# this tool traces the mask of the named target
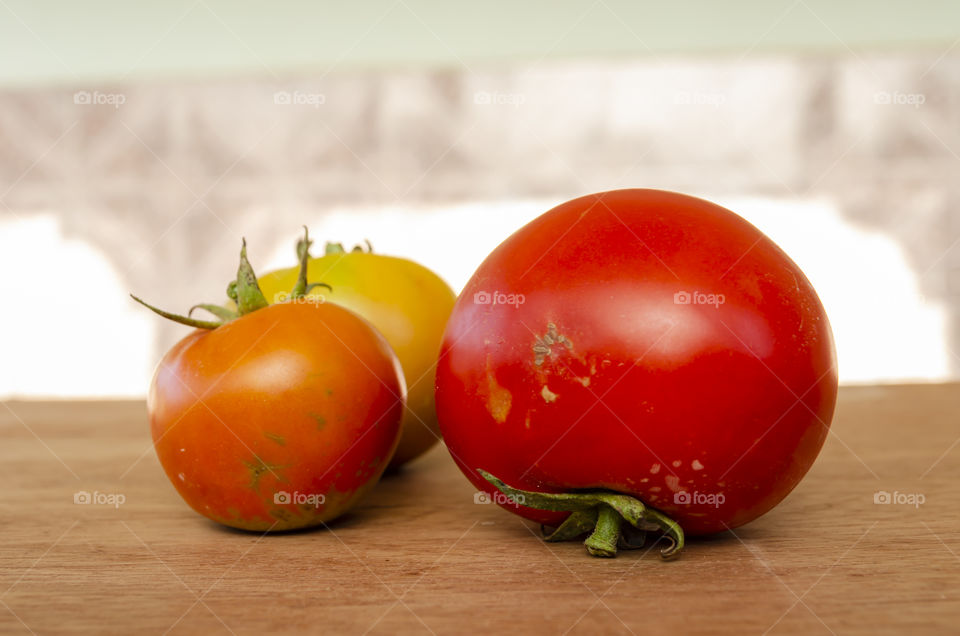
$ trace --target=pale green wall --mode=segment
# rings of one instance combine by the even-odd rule
[[[221,0],[150,0],[145,2],[0,0],[0,84],[76,83],[171,76],[205,76],[233,73],[287,74],[292,72],[391,66],[479,66],[520,59],[642,55],[681,52],[739,55],[749,48],[754,53],[789,51],[839,51],[906,47],[945,51],[960,37],[960,2],[922,0],[886,2],[808,0],[711,2],[704,0],[689,2],[605,0],[601,2],[531,2],[496,0],[457,2],[418,0],[355,2],[249,2]]]

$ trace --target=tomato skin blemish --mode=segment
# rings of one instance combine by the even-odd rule
[[[538,335],[532,348],[534,355],[534,364],[541,367],[546,357],[552,356],[552,346],[558,344],[564,347],[568,350],[572,350],[574,344],[564,335],[559,333],[556,324],[550,322],[547,326],[547,332],[542,336]]]
[[[666,475],[665,478],[665,482],[667,486],[671,491],[676,492],[680,490],[679,482],[679,478],[674,475]]]
[[[493,371],[491,358],[488,354],[486,368],[486,407],[491,416],[498,423],[502,424],[506,421],[512,406],[513,398],[512,393],[498,382]]]

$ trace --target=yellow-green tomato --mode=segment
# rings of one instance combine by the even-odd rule
[[[307,280],[313,283],[323,282],[332,288],[317,287],[309,295],[348,308],[367,320],[382,333],[400,360],[408,389],[407,407],[403,416],[401,440],[389,466],[397,467],[421,455],[440,439],[434,402],[434,387],[436,362],[442,336],[456,297],[452,289],[437,275],[425,267],[406,259],[359,251],[345,252],[337,245],[328,245],[327,255],[309,259]],[[291,289],[297,278],[298,268],[290,268],[266,274],[258,279],[259,286],[269,302],[275,302]]]

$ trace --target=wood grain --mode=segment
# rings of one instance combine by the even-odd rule
[[[152,452],[142,402],[10,402],[0,405],[2,539],[0,543],[0,631],[4,633],[249,633],[276,631],[357,634],[496,632],[594,634],[610,633],[789,634],[957,633],[960,628],[960,417],[960,385],[843,388],[832,433],[817,463],[797,490],[769,515],[732,533],[690,542],[680,560],[663,564],[654,553],[628,552],[613,560],[590,559],[578,543],[544,544],[534,527],[491,505],[474,505],[473,490],[441,448],[383,482],[363,506],[327,529],[265,537],[220,528],[189,510],[166,480]],[[121,506],[73,504],[75,491],[123,494]],[[923,505],[874,504],[874,493],[881,490],[925,496]]]

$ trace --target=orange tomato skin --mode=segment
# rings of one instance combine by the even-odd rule
[[[304,302],[273,305],[253,312],[211,331],[196,330],[175,345],[158,364],[149,392],[148,408],[154,445],[161,464],[180,495],[199,513],[225,525],[248,530],[286,530],[322,524],[351,508],[378,481],[397,447],[406,396],[403,375],[397,358],[383,337],[361,317],[336,305]]]
[[[316,288],[311,295],[347,308],[368,320],[383,334],[399,358],[404,371],[408,389],[407,405],[400,442],[391,462],[391,467],[399,467],[422,455],[440,439],[434,400],[435,367],[445,325],[456,299],[456,294],[438,275],[423,266],[408,259],[363,252],[331,253],[308,261],[308,280],[328,283],[332,289]],[[298,267],[266,273],[257,280],[265,296],[271,301],[290,290],[298,279]]]

